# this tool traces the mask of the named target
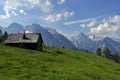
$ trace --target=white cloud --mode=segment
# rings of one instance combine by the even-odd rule
[[[15,16],[19,16],[18,15],[14,10],[13,12],[12,10],[11,15]]]
[[[0,15],[0,20],[8,18],[4,15]]]
[[[22,14],[26,15],[27,13],[26,14],[25,10],[30,10],[37,7],[40,8],[41,11],[47,13],[45,12],[49,12],[52,11],[53,7],[53,3],[52,5],[51,0],[6,0],[4,4],[4,8],[3,9],[5,13],[6,14],[2,15],[0,13],[0,19],[5,19],[9,18],[13,16],[17,16],[18,14]],[[21,9],[25,8],[24,9],[24,10]]]
[[[28,14],[22,9],[18,11],[21,12],[19,13],[26,15]]]
[[[77,20],[68,22],[64,22],[64,25],[72,25],[80,23],[84,23],[89,22],[95,20],[99,18],[100,18],[102,17],[97,17],[95,18],[85,19],[81,20]],[[92,24],[93,24],[93,23],[92,22]]]
[[[63,13],[63,15],[65,18],[66,19],[69,17],[73,16],[74,14],[73,10],[72,12],[70,12],[67,11]]]
[[[96,20],[94,19],[88,23],[80,24],[80,27],[84,28],[91,27],[95,26],[96,22]]]
[[[61,0],[57,3],[60,4],[66,3],[65,2],[65,0]]]
[[[80,24],[80,27],[85,28],[88,26],[85,24]]]
[[[53,5],[51,1],[52,0],[39,0],[39,4],[38,5],[41,9],[43,12],[48,12],[52,11],[53,7]]]
[[[74,14],[73,10],[72,12],[66,11],[63,12],[62,12],[55,14],[51,14],[44,18],[46,19],[43,19],[50,22],[54,22],[59,21],[63,19],[68,19],[68,18],[73,16]]]
[[[92,20],[89,24],[87,24],[88,27],[92,27],[96,24],[96,20]]]
[[[13,16],[17,16],[17,13],[15,12],[20,5],[21,5],[19,1],[20,0],[6,0],[5,5],[4,3],[4,7],[5,15],[3,15],[7,17],[5,18],[10,18],[13,14]]]
[[[114,37],[116,35],[118,35],[118,33],[120,30],[120,16],[117,15],[113,17],[105,18],[103,19],[102,23],[99,24],[96,28],[92,28],[90,29],[90,33],[102,36],[107,37],[105,36]]]
[[[53,5],[50,0],[6,0],[4,8],[5,12],[6,11],[16,10],[22,7],[24,7],[30,9],[31,9],[35,7],[40,7],[40,8],[43,12],[47,12],[50,11],[53,6]]]
[[[64,25],[69,25],[80,24],[80,27],[84,28],[96,26],[95,25],[97,21],[95,20],[101,18],[102,17],[97,17],[95,18],[86,19],[73,21],[68,22],[64,22]],[[74,11],[73,14],[71,11],[71,15],[74,15]]]
[[[4,13],[6,14],[5,15],[1,15],[0,13],[0,20],[6,19],[11,17],[11,15],[8,11]],[[13,12],[12,11],[12,13],[13,13]]]
[[[54,22],[55,22],[61,19],[62,15],[60,14],[56,14],[54,15],[50,15],[44,19],[47,21]]]
[[[58,14],[60,13],[56,14],[56,21],[61,20],[62,16],[62,14]]]

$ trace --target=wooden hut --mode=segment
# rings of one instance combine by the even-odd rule
[[[42,51],[42,44],[43,42],[42,37],[40,33],[25,33],[21,34],[10,34],[6,40],[4,42],[5,45],[17,47],[29,49]]]

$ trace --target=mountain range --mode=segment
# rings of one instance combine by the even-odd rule
[[[20,24],[16,23],[11,23],[13,24],[10,24],[7,28],[1,27],[0,28],[2,31],[2,32],[6,31],[10,34],[21,33],[27,32],[25,33],[41,33],[44,43],[44,44],[48,46],[61,47],[72,49],[82,50],[86,50],[92,53],[96,53],[96,49],[99,48],[104,49],[104,47],[108,47],[111,51],[112,53],[116,53],[120,54],[120,41],[119,39],[115,39],[107,37],[104,38],[99,36],[96,36],[93,34],[86,35],[83,33],[76,35],[70,37],[72,38],[68,38],[61,34],[56,31],[55,29],[47,27],[43,27],[39,24],[33,24],[25,26],[24,27]]]
[[[43,40],[44,44],[48,46],[61,47],[72,49],[77,49],[68,39],[61,34],[58,33],[55,29],[49,28],[44,28],[38,24],[36,24],[28,25],[24,27],[20,24],[16,23],[14,23],[10,24],[7,28],[0,27],[0,28],[3,32],[6,31],[8,32],[8,34],[22,33],[26,32],[27,33],[41,33]]]
[[[114,39],[107,37],[104,38],[100,37],[99,38],[94,35],[86,35],[83,33],[79,34],[75,36],[72,36],[70,39],[71,43],[72,41],[74,45],[78,48],[82,50],[86,50],[92,53],[96,53],[96,49],[99,48],[103,49],[102,50],[106,47],[108,47],[111,51],[112,53],[116,53],[120,54],[120,43],[119,42],[114,40]]]

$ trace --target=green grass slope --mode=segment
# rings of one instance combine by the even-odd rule
[[[83,52],[75,51],[61,48],[45,47],[44,48],[44,52],[40,52],[36,51],[22,49],[10,47],[5,46],[0,44],[0,80],[120,80],[120,65],[110,60],[90,54]]]

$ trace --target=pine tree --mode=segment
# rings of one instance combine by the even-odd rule
[[[119,56],[116,52],[114,55],[113,53],[113,60],[118,63],[120,63],[120,54]]]
[[[6,30],[4,33],[4,36],[8,37],[8,34]]]
[[[96,54],[99,56],[103,55],[102,54],[101,50],[102,52],[101,48],[99,48],[96,50]]]
[[[1,36],[2,38],[2,32],[0,28],[0,44],[2,41]]]
[[[110,49],[107,47],[105,47],[103,51],[105,57],[111,59],[112,58]]]
[[[0,35],[2,35],[2,30],[0,28]]]
[[[0,41],[0,42],[4,42],[8,36],[8,34],[5,30],[4,35],[1,36]]]
[[[85,50],[86,53],[88,53],[88,50]]]

